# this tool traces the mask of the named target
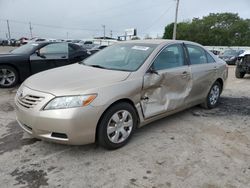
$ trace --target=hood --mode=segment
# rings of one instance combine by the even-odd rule
[[[0,62],[6,60],[7,61],[21,59],[26,59],[28,55],[24,54],[15,54],[10,53],[6,54],[0,54]]]
[[[246,55],[250,55],[250,50],[246,50],[245,52],[239,55],[239,57],[244,57]]]
[[[41,72],[32,76],[25,81],[23,84],[31,89],[43,92],[50,93],[57,96],[64,95],[84,94],[85,91],[91,89],[101,87],[125,80],[130,74],[130,72],[118,71],[113,70],[109,70],[87,66],[76,63],[76,64],[71,65],[49,70],[47,71]]]

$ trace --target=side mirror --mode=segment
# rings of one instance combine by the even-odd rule
[[[159,75],[159,73],[154,69],[155,68],[151,66],[148,70],[147,73]]]
[[[42,58],[46,58],[46,56],[40,53],[40,50],[38,50],[34,53],[36,53],[36,55]]]

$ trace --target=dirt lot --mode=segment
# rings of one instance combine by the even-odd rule
[[[206,110],[199,107],[195,107],[153,123],[142,128],[137,131],[127,146],[115,151],[107,151],[95,145],[79,146],[70,146],[55,144],[37,140],[32,138],[21,130],[16,122],[13,101],[16,89],[0,89],[0,187],[118,187],[156,187],[169,187],[192,188],[196,187],[207,188],[227,187],[225,188],[250,187],[250,76],[243,79],[235,79],[234,74],[234,69],[232,65],[227,86],[223,93],[220,104],[216,109]]]

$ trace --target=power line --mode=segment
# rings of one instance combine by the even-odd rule
[[[92,31],[102,31],[99,29],[91,29],[76,27],[66,27],[54,25],[50,25],[37,23],[32,22],[32,25],[35,26],[45,27],[49,28],[62,29],[73,30],[77,30]],[[8,20],[11,22],[23,24],[27,25],[31,22],[26,22],[15,20]],[[4,20],[3,21],[7,19],[0,19],[0,20]]]
[[[149,29],[157,23],[161,18],[165,16],[165,13],[166,15],[169,11],[169,9],[171,9],[173,4],[171,4],[158,18],[154,20],[155,21],[151,23],[153,24],[149,24],[151,25],[142,30],[145,31]]]

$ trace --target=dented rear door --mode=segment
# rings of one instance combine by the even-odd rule
[[[204,101],[207,95],[209,90],[216,78],[216,74],[217,72],[218,66],[215,62],[215,61],[207,58],[209,54],[206,54],[206,51],[202,48],[198,46],[189,44],[185,44],[186,47],[189,55],[190,65],[191,70],[192,74],[193,86],[189,96],[186,101],[187,103],[192,104],[196,104],[197,102]]]
[[[190,68],[186,63],[183,48],[181,44],[175,44],[167,47],[161,51],[152,64],[152,68],[156,71],[155,73],[149,72],[144,75],[143,87],[142,94],[141,102],[143,113],[145,118],[147,118],[180,108],[185,105],[185,100],[189,95],[190,91],[192,87],[192,82]]]

